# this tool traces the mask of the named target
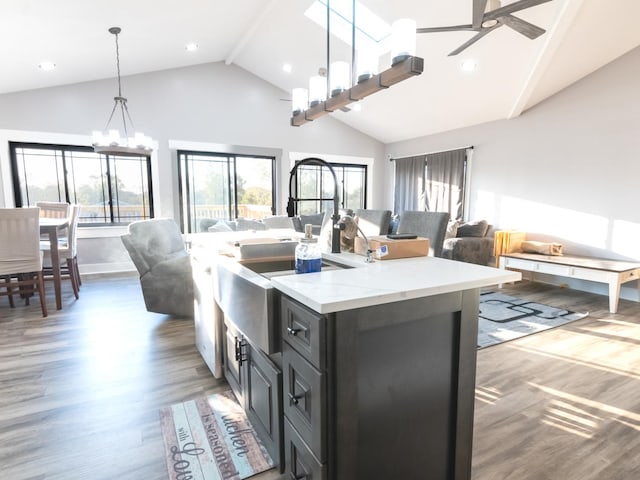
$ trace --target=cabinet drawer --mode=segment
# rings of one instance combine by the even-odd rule
[[[322,462],[326,460],[326,420],[325,375],[317,370],[290,346],[285,342],[283,346],[283,368],[284,382],[283,409],[286,416],[317,458]]]
[[[289,473],[291,479],[304,480],[326,480],[326,467],[315,458],[293,426],[285,418],[285,447],[286,469]]]
[[[536,262],[520,259],[510,258],[508,257],[504,258],[503,256],[504,260],[504,266],[508,268],[520,269],[528,271],[536,271]]]
[[[553,264],[540,262],[542,263],[537,263],[537,267],[536,271],[543,273],[554,275],[563,276],[574,276],[574,268],[566,265]]]
[[[315,366],[320,369],[326,369],[326,355],[325,350],[326,336],[326,321],[325,317],[314,312],[295,302],[288,298],[283,296],[281,302],[283,337],[290,345]]]

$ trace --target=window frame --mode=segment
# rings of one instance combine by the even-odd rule
[[[295,175],[296,177],[293,183],[293,197],[299,200],[294,203],[294,214],[299,215],[298,204],[302,201],[314,201],[318,202],[316,208],[321,207],[318,211],[322,211],[322,204],[323,181],[324,177],[323,173],[323,169],[328,172],[325,165],[318,164],[304,165],[296,170]],[[339,191],[339,205],[341,209],[345,209],[345,184],[344,180],[345,176],[345,170],[349,168],[362,170],[364,174],[363,177],[362,206],[357,208],[367,209],[368,187],[368,164],[338,162],[327,162],[334,170],[336,174],[336,179],[340,182]],[[300,170],[304,171],[305,168],[320,168],[319,180],[317,194],[319,190],[319,195],[309,199],[299,198],[298,193],[300,189]],[[295,160],[293,165],[297,165],[303,160]],[[337,173],[341,169],[341,176]]]
[[[239,212],[238,205],[237,164],[236,160],[239,158],[252,158],[271,161],[271,203],[270,210],[272,215],[276,215],[277,191],[277,159],[275,155],[269,154],[257,154],[230,152],[207,150],[196,150],[184,148],[178,148],[176,151],[178,174],[178,194],[180,225],[182,233],[192,233],[191,202],[191,197],[189,189],[190,182],[184,182],[184,176],[189,177],[189,160],[185,159],[185,173],[182,168],[183,156],[218,157],[222,157],[226,158],[227,168],[227,178],[229,182],[233,178],[233,186],[229,185],[228,198],[229,203],[227,220],[235,220],[238,216]],[[184,201],[186,197],[188,203],[185,209]],[[184,191],[183,185],[187,187],[187,192]],[[187,215],[185,220],[185,210]]]
[[[65,143],[48,143],[33,141],[18,141],[8,140],[9,168],[13,190],[13,198],[15,206],[19,208],[30,204],[29,198],[23,199],[20,181],[17,149],[52,150],[61,153],[62,172],[58,178],[58,200],[73,204],[69,183],[69,172],[65,153],[69,152],[88,153],[94,153],[93,148],[85,145],[73,145]],[[104,180],[108,194],[108,205],[109,211],[104,222],[80,222],[78,226],[102,228],[125,226],[132,222],[116,221],[115,209],[112,188],[114,176],[117,177],[115,165],[117,161],[112,158],[127,157],[127,155],[108,155],[100,154],[101,160],[103,156],[107,167]],[[136,155],[131,158],[144,158],[147,181],[148,216],[142,215],[140,219],[150,219],[155,217],[151,155]],[[78,197],[74,185],[73,197]],[[60,192],[61,184],[64,192]]]

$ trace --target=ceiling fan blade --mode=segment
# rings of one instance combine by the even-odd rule
[[[522,10],[530,8],[541,4],[550,2],[552,0],[521,0],[516,2],[486,13],[484,16],[484,21],[491,19],[496,19],[503,16]]]
[[[483,21],[487,0],[473,0],[473,11],[472,24],[474,28],[479,29]]]
[[[460,31],[475,31],[472,25],[461,25],[451,26],[437,27],[417,28],[415,33],[432,33],[437,32]]]
[[[447,55],[450,56],[454,56],[460,53],[467,48],[475,43],[490,32],[502,26],[502,23],[499,23],[492,27],[484,29],[478,33],[469,40]]]
[[[505,24],[509,27],[527,37],[530,39],[535,39],[544,34],[546,30],[512,15],[506,15],[499,18],[500,21]]]

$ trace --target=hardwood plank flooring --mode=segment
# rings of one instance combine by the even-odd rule
[[[214,380],[194,346],[193,321],[146,312],[137,276],[84,276],[79,300],[75,300],[68,281],[63,283],[63,310],[50,309],[50,316],[42,319],[37,301],[11,309],[5,299],[0,304],[0,470],[3,478],[24,480],[167,479],[158,411],[163,406],[227,389],[226,382]],[[609,314],[607,297],[521,281],[503,292],[578,311],[590,311],[589,317],[558,328],[479,351],[473,465],[473,480],[604,480],[628,480],[640,478],[640,395],[640,304],[621,300],[618,314]],[[287,478],[271,471],[253,478],[260,480]],[[55,306],[52,284],[47,283],[48,306]]]
[[[608,312],[608,297],[536,283],[522,282],[504,289],[505,293],[571,310],[590,313],[587,318],[541,333],[481,350],[478,355],[473,467],[473,480],[578,480],[629,480],[640,478],[640,359],[640,303],[621,300],[617,315]]]

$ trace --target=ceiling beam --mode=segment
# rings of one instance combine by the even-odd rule
[[[253,21],[245,31],[245,32],[225,59],[225,65],[228,65],[234,62],[236,57],[241,53],[247,43],[251,40],[258,28],[279,0],[270,0],[265,6],[259,14],[255,17]]]
[[[572,0],[564,3],[555,23],[548,33],[536,59],[533,63],[521,90],[516,99],[507,118],[511,119],[519,116],[523,112],[536,88],[551,62],[557,50],[562,43],[568,31],[572,26],[576,16],[585,0]]]

